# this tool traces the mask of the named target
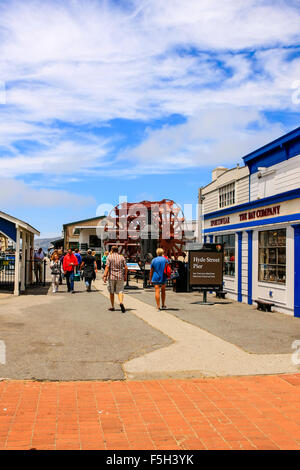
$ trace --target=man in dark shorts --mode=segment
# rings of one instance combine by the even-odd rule
[[[166,265],[169,263],[168,259],[164,255],[164,251],[161,247],[156,250],[157,257],[152,260],[150,274],[150,283],[155,286],[155,293],[156,307],[157,311],[160,311],[160,296],[162,301],[162,310],[166,309],[165,301],[166,299],[166,289],[165,291],[167,280],[167,275],[165,272]]]
[[[80,269],[83,270],[83,274],[85,279],[86,288],[87,292],[91,292],[91,285],[92,281],[96,279],[97,266],[96,261],[94,256],[92,256],[92,250],[89,249],[87,252],[87,255],[83,256],[81,265]]]

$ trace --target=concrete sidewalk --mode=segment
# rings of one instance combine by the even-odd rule
[[[167,312],[184,321],[192,324],[218,337],[239,347],[247,352],[255,354],[291,353],[291,346],[294,340],[300,339],[300,318],[276,312],[263,312],[258,310],[256,304],[250,305],[229,299],[219,299],[213,294],[208,294],[208,302],[214,302],[214,305],[199,305],[198,301],[202,301],[203,294],[197,293],[177,293],[167,288]],[[126,291],[131,297],[136,298],[151,306],[155,305],[153,288]],[[130,285],[134,285],[133,280]]]
[[[250,354],[239,347],[173,315],[165,311],[157,312],[153,305],[146,304],[144,300],[144,291],[140,297],[134,294],[125,296],[126,302],[126,307],[132,309],[132,314],[136,316],[171,339],[173,343],[167,346],[128,361],[123,365],[127,378],[134,379],[177,377],[222,376],[285,373],[289,372],[293,373],[298,372],[300,368],[292,362],[292,351],[288,354]],[[108,297],[107,291],[103,287],[100,293]],[[96,281],[99,289],[103,286],[102,281]],[[214,307],[200,306],[204,309],[211,309]],[[243,305],[238,307],[243,308]]]

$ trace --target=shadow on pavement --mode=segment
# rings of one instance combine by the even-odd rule
[[[51,285],[51,282],[46,282],[45,285],[41,284],[42,285],[33,285],[26,288],[26,291],[21,295],[48,295],[49,290]]]
[[[126,304],[125,306],[125,310],[127,310],[123,313],[126,313],[132,311],[136,311],[136,309],[130,308],[126,308]],[[121,312],[121,309],[117,307],[116,306],[114,311],[111,312]]]
[[[175,308],[168,308],[168,307],[162,310],[163,312],[164,310],[167,311],[178,311],[181,309]]]
[[[207,303],[207,305],[212,305],[217,304],[224,305],[228,304],[232,304],[233,302],[227,301],[223,302],[221,301],[216,301],[212,300],[212,301]],[[201,301],[194,301],[196,302],[191,302],[191,304],[199,304],[204,305],[206,304]]]

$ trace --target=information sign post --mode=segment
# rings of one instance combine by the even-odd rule
[[[223,286],[223,261],[224,263],[223,246],[220,244],[208,244],[204,243],[201,249],[189,250],[189,289],[190,291],[194,290],[203,292],[203,301],[197,303],[209,305],[214,303],[207,303],[207,291],[217,291],[222,290]]]

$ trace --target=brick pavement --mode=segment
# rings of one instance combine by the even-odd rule
[[[300,374],[291,375],[230,377],[202,379],[99,382],[54,382],[0,381],[0,449],[83,449],[132,450],[147,449],[153,450],[238,449],[300,449]]]

